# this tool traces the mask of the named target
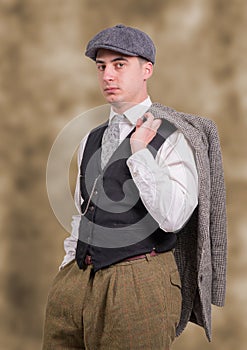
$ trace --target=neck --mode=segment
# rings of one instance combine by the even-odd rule
[[[111,104],[114,112],[116,112],[118,114],[124,114],[124,112],[133,107],[143,102],[147,97],[148,99],[148,94],[147,96],[142,99],[142,100],[134,102],[121,102],[113,103]]]

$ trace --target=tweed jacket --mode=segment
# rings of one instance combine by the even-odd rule
[[[177,330],[177,335],[181,334],[189,320],[203,327],[209,342],[212,338],[211,327],[211,304],[219,306],[223,306],[225,301],[226,281],[227,240],[226,225],[226,202],[225,187],[221,152],[217,128],[214,122],[210,120],[199,116],[178,112],[168,107],[155,103],[150,107],[149,111],[156,117],[166,119],[176,126],[184,135],[187,138],[193,149],[198,172],[199,184],[199,193],[198,206],[190,219],[184,227],[178,234],[178,240],[175,252],[175,256],[180,274],[182,285],[182,294],[183,298],[181,318]]]

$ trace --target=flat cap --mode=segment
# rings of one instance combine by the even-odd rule
[[[130,56],[139,56],[155,64],[155,56],[156,50],[153,42],[147,34],[140,30],[136,28],[128,27],[121,24],[116,25],[116,26],[104,29],[93,37],[89,42],[86,48],[85,55],[91,59],[96,60],[97,51],[102,48],[118,52]]]

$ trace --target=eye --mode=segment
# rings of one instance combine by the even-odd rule
[[[97,69],[100,71],[104,71],[105,69],[105,65],[97,65]]]
[[[124,67],[125,65],[126,64],[122,62],[118,62],[116,65],[116,68],[120,68],[120,69]]]

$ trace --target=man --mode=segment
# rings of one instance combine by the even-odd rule
[[[149,36],[140,30],[122,25],[102,30],[87,44],[86,55],[96,62],[99,85],[103,95],[111,108],[108,122],[91,131],[81,142],[78,159],[79,171],[75,198],[80,215],[74,217],[71,236],[65,240],[66,255],[50,292],[46,314],[43,349],[170,349],[176,335],[180,334],[189,320],[203,326],[209,339],[211,339],[210,313],[211,302],[221,306],[224,302],[225,262],[225,225],[224,187],[219,146],[216,133],[211,141],[213,124],[203,118],[182,114],[162,105],[152,104],[147,91],[147,81],[152,76],[155,59],[155,47]],[[210,209],[214,200],[207,199],[210,189],[210,176],[215,174],[216,167],[219,173],[215,178],[212,189],[218,188],[220,203],[217,208],[221,217],[215,220]],[[209,217],[222,227],[220,240],[209,229]],[[214,246],[220,248],[220,264],[212,259]],[[206,148],[207,141],[212,144],[211,153]],[[219,283],[222,294],[217,293]]]

